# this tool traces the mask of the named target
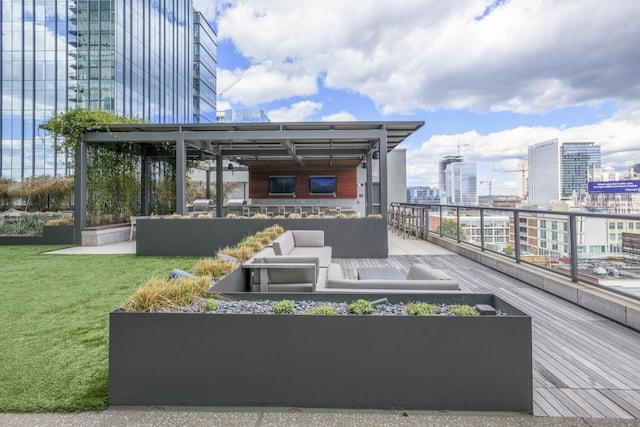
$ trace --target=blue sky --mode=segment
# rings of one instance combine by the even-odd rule
[[[437,185],[437,164],[442,156],[460,153],[478,166],[478,180],[492,182],[492,194],[517,194],[516,163],[527,155],[527,145],[556,138],[562,141],[593,141],[602,146],[603,165],[613,167],[624,175],[632,165],[640,162],[640,2],[636,0],[451,0],[406,0],[349,2],[342,0],[248,0],[228,1],[194,0],[194,6],[206,16],[218,33],[218,91],[241,79],[218,99],[218,108],[260,108],[274,121],[319,121],[332,120],[391,121],[398,120],[425,121],[425,126],[407,140],[407,185]],[[488,185],[480,185],[479,195],[488,194]]]

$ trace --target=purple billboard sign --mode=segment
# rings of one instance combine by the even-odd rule
[[[605,193],[640,193],[640,180],[627,180],[625,181],[613,181],[591,182],[588,183],[588,191],[590,194]]]

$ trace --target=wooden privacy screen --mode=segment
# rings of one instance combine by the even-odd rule
[[[334,199],[332,198],[355,199],[357,196],[357,174],[355,169],[350,170],[315,170],[311,171],[287,170],[249,171],[249,197],[253,199],[264,199],[268,198],[291,199],[295,196],[291,194],[269,194],[269,176],[295,176],[296,182],[295,198]],[[337,181],[337,190],[335,196],[330,194],[326,195],[322,194],[310,194],[310,176],[335,176]]]

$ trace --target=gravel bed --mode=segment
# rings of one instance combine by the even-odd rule
[[[281,300],[218,300],[218,309],[215,311],[208,311],[203,307],[206,299],[202,299],[189,306],[184,308],[182,312],[208,312],[214,314],[251,314],[274,315],[282,315],[273,312],[273,305]],[[298,300],[293,301],[293,311],[287,315],[308,315],[308,311],[317,306],[324,305],[333,307],[338,311],[339,315],[357,315],[349,312],[348,307],[352,300],[341,302]],[[390,303],[384,300],[373,305],[373,312],[369,315],[373,316],[392,315],[408,316],[406,309],[407,304],[403,303]],[[450,304],[432,304],[436,309],[436,315],[445,316],[453,316],[449,312]],[[507,315],[499,311],[496,315],[500,316]]]

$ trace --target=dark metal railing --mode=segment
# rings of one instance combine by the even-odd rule
[[[394,202],[390,204],[387,220],[394,231],[407,237],[412,236],[424,239],[431,233],[453,240],[462,245],[469,245],[513,259],[517,263],[524,263],[569,277],[571,281],[583,283],[640,300],[640,248],[630,249],[624,247],[619,239],[612,239],[611,235],[621,235],[620,222],[624,229],[640,235],[640,216],[602,213],[556,211],[499,207],[419,204]],[[603,270],[618,277],[617,283],[612,283],[611,278],[602,274]],[[600,248],[600,254],[584,250],[589,248]],[[505,228],[502,217],[508,217],[508,223]],[[594,268],[600,271],[594,274]],[[598,230],[601,225],[605,230]]]

